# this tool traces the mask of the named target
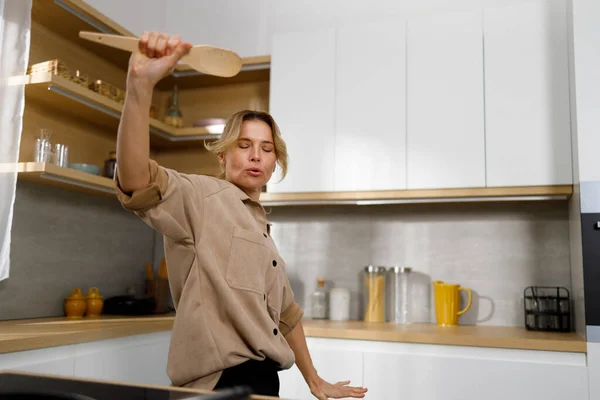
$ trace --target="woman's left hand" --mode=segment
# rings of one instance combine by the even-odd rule
[[[364,398],[367,389],[360,387],[352,387],[347,385],[351,382],[349,381],[345,381],[334,384],[329,383],[319,377],[316,383],[310,385],[311,392],[318,400],[326,400],[332,398],[336,399],[341,398]]]

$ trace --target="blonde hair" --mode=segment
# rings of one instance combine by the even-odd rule
[[[268,113],[260,111],[248,110],[242,110],[230,116],[227,120],[222,134],[218,140],[210,143],[205,143],[206,149],[217,155],[224,153],[229,149],[236,145],[241,134],[243,122],[248,121],[264,121],[270,128],[272,133],[277,163],[281,169],[281,181],[287,175],[288,159],[287,148],[285,142],[281,136],[280,130],[273,117]],[[225,169],[224,165],[220,164],[221,171],[220,178],[225,179]]]

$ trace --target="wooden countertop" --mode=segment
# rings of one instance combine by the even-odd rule
[[[448,345],[455,345],[515,349],[556,351],[586,353],[587,347],[585,339],[573,332],[569,333],[532,332],[519,327],[474,326],[440,327],[434,324],[418,324],[402,326],[388,323],[368,323],[360,321],[334,322],[305,319],[303,323],[306,336],[328,338]],[[0,353],[3,353],[79,343],[171,330],[175,313],[156,316],[132,317],[103,316],[97,319],[69,320],[61,317],[23,320],[0,321]]]

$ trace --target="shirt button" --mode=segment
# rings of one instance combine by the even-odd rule
[[[277,261],[275,260],[273,260],[272,264],[275,268],[277,265]]]
[[[278,330],[276,329],[277,328],[273,329],[273,334],[276,336],[278,334]]]

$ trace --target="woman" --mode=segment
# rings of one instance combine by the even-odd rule
[[[132,211],[163,236],[172,296],[177,310],[170,346],[167,372],[174,385],[216,390],[237,385],[250,385],[256,394],[278,396],[279,388],[278,370],[290,368],[296,362],[313,395],[319,399],[351,397],[362,398],[367,389],[348,386],[349,382],[339,382],[333,385],[320,378],[310,359],[301,322],[302,311],[295,301],[285,270],[285,266],[270,236],[265,210],[259,202],[261,188],[267,184],[278,163],[285,175],[287,164],[286,147],[275,122],[268,113],[244,111],[235,114],[228,120],[221,138],[209,148],[217,154],[222,167],[223,179],[180,173],[160,166],[149,158],[149,111],[153,88],[160,79],[172,71],[178,61],[192,47],[175,36],[144,32],[139,43],[139,51],[131,55],[127,79],[127,92],[117,138],[117,171],[115,180],[117,196],[125,208]]]

